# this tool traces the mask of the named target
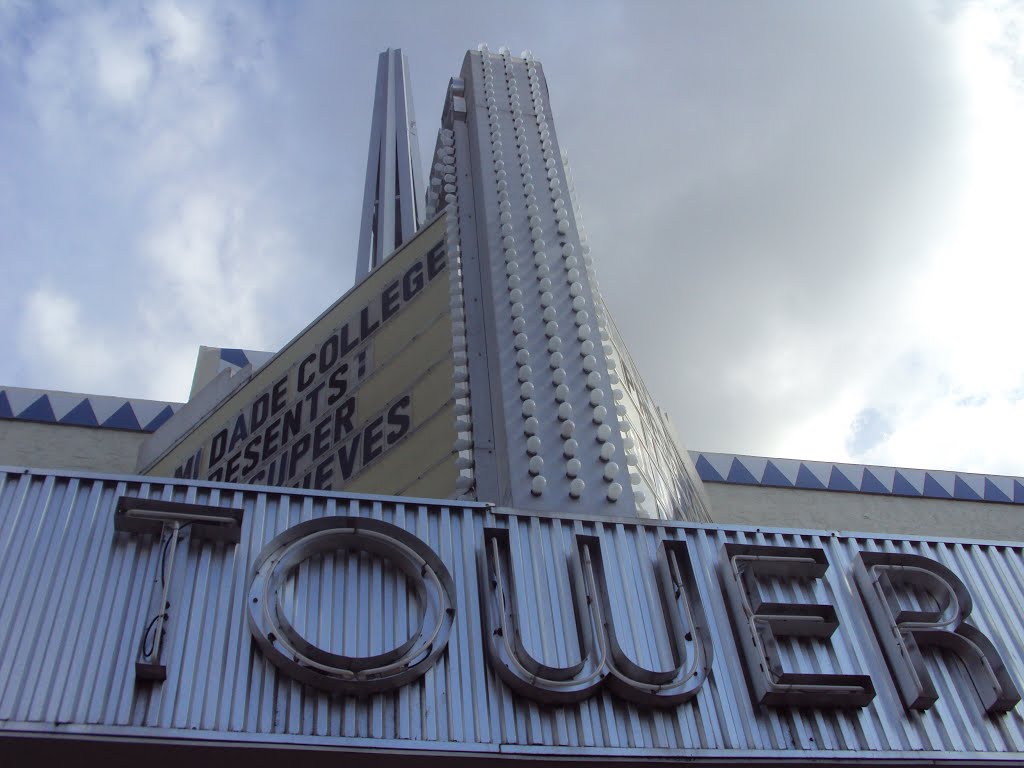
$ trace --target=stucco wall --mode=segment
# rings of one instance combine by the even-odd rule
[[[711,502],[712,520],[717,523],[777,526],[834,530],[1019,541],[1024,540],[1024,508],[1018,505],[874,495],[865,493],[850,493],[706,482],[705,487]]]
[[[148,434],[140,432],[59,425],[0,419],[0,465],[93,470],[115,473],[134,473],[138,449]]]

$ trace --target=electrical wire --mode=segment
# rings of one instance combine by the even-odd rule
[[[180,536],[181,533],[193,523],[191,521],[179,526],[176,530],[172,530],[171,535],[166,538],[162,546],[160,565],[161,589],[165,586],[166,576],[166,558],[170,543],[176,536]]]
[[[142,654],[144,658],[151,658],[156,640],[154,634],[152,643],[148,642],[154,626],[159,619],[164,618],[165,620],[169,618],[169,614],[165,612],[156,615],[150,620],[145,629],[142,639]]]
[[[169,622],[169,610],[171,606],[169,600],[163,607],[163,612],[155,614],[147,624],[141,640],[141,650],[143,658],[151,658],[156,642],[156,638],[152,631],[155,625],[161,618]],[[182,532],[193,523],[190,521],[172,530],[171,534],[167,536],[161,547],[160,566],[160,577],[161,591],[166,585],[166,576],[167,556],[171,541],[182,533]],[[152,642],[149,641],[152,634]]]

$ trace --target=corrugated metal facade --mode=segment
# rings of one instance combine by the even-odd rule
[[[975,601],[971,622],[1002,644],[1011,676],[1024,681],[1024,563],[1020,546],[866,538],[810,532],[774,532],[686,524],[541,517],[471,505],[266,490],[200,483],[11,470],[0,476],[0,731],[318,744],[350,747],[581,756],[798,759],[851,757],[1016,759],[1024,756],[1024,704],[1003,715],[986,715],[961,666],[946,656],[927,655],[940,699],[927,713],[904,711],[850,574],[858,550],[919,553],[945,564],[969,586]],[[360,699],[318,692],[286,677],[265,659],[249,634],[245,603],[251,566],[270,539],[297,523],[329,515],[367,516],[397,525],[423,540],[440,556],[455,581],[456,616],[447,651],[421,679],[391,693]],[[565,664],[577,656],[567,561],[575,533],[597,536],[603,553],[613,621],[626,651],[639,663],[671,667],[653,566],[661,540],[686,540],[715,649],[710,676],[692,701],[669,709],[642,709],[603,691],[578,705],[540,705],[513,694],[490,668],[482,642],[479,561],[486,527],[507,528],[527,647],[547,664]],[[864,709],[761,708],[752,702],[718,575],[724,542],[823,547],[831,564],[823,580],[802,586],[770,583],[771,600],[833,603],[842,625],[829,642],[798,641],[786,646],[792,668],[870,674],[878,696]],[[400,572],[364,554],[338,553],[307,562],[289,582],[286,601],[296,627],[312,640],[339,653],[364,655],[398,645],[410,636],[417,613]],[[185,541],[178,547],[169,594],[172,605],[163,659],[168,675],[165,683],[135,684],[134,665],[161,556],[158,537],[114,532],[112,510],[121,495],[245,508],[240,544]],[[342,600],[358,623],[320,608]]]

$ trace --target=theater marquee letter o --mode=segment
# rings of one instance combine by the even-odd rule
[[[455,616],[454,584],[449,572],[435,552],[421,540],[395,525],[372,519],[337,516],[318,519],[296,525],[276,537],[263,549],[254,565],[247,595],[249,626],[263,653],[285,674],[304,683],[329,691],[353,695],[367,695],[398,688],[422,676],[436,661],[446,647]],[[377,655],[361,657],[335,654],[316,645],[302,636],[288,619],[282,603],[281,589],[298,566],[311,556],[339,551],[364,551],[390,560],[406,577],[422,608],[420,625],[403,644]]]

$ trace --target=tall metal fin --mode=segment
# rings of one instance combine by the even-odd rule
[[[356,275],[357,283],[416,232],[423,220],[424,191],[407,58],[400,49],[388,49],[380,54],[379,59],[357,258]]]
[[[481,500],[529,510],[703,521],[711,519],[702,481],[686,452],[677,444],[667,417],[658,409],[637,372],[601,298],[571,174],[560,148],[543,67],[528,51],[516,58],[503,46],[496,55],[483,47],[466,55],[460,74],[450,82],[430,172],[427,211],[447,210],[446,231],[452,289],[453,349],[458,353],[454,392],[461,433],[453,449],[459,453],[459,488]]]

